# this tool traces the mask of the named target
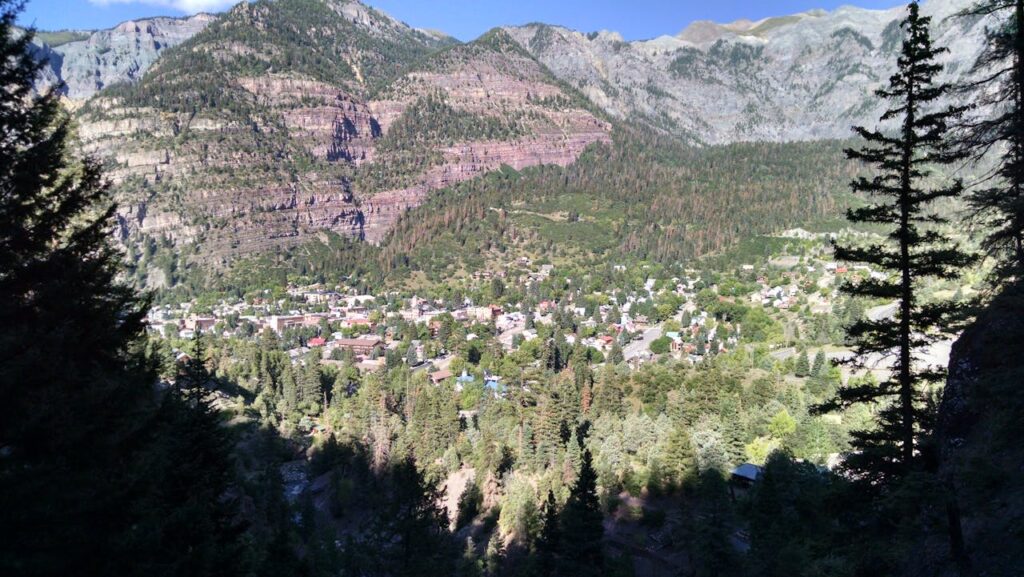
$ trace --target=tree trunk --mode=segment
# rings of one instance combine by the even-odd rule
[[[908,88],[907,107],[907,114],[904,125],[902,169],[900,199],[900,231],[899,238],[901,283],[900,287],[899,374],[899,397],[901,420],[901,460],[904,468],[909,469],[913,460],[914,442],[914,395],[911,368],[911,316],[913,300],[913,289],[911,273],[910,240],[910,198],[912,187],[911,174],[912,170],[913,152],[916,145],[916,137],[914,126],[916,116],[914,86],[910,84]],[[907,75],[909,83],[911,75]]]
[[[961,515],[958,502],[950,487],[947,487],[946,508],[947,514],[948,532],[950,543],[950,551],[960,577],[973,577],[970,561],[967,555],[963,534],[961,520]]]
[[[1012,198],[1020,200],[1024,187],[1022,170],[1024,170],[1024,0],[1016,0],[1014,20],[1015,25],[1014,68],[1014,112],[1015,120],[1013,124],[1011,149],[1015,166],[1011,180]],[[1019,221],[1022,217],[1017,211],[1012,217],[1017,220],[1014,227],[1014,254],[1016,268],[1019,272],[1024,265],[1024,223]]]

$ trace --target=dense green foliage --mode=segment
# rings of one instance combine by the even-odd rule
[[[437,280],[457,270],[481,268],[489,257],[508,260],[517,254],[607,262],[627,258],[661,262],[690,261],[731,246],[741,238],[827,217],[844,205],[844,184],[856,171],[841,158],[841,144],[741,144],[694,149],[665,138],[624,129],[616,132],[612,146],[596,146],[569,167],[538,167],[518,172],[506,170],[435,193],[424,205],[404,216],[382,246],[384,270],[419,269]]]

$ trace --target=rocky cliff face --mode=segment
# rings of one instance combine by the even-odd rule
[[[149,236],[199,248],[197,258],[216,266],[237,256],[302,242],[324,229],[373,242],[379,241],[403,213],[421,203],[431,191],[467,180],[504,165],[520,168],[540,164],[568,165],[590,144],[609,141],[610,125],[581,98],[564,87],[502,31],[477,43],[444,49],[448,42],[412,29],[358,3],[329,0],[275,0],[240,5],[156,63],[138,83],[97,93],[79,112],[80,133],[89,151],[108,160],[121,201],[120,235],[127,241]],[[276,60],[293,50],[303,53],[283,69]]]
[[[504,32],[497,31],[475,43],[453,48],[438,55],[397,79],[371,104],[385,133],[426,95],[439,95],[455,112],[510,125],[509,133],[500,139],[467,133],[454,126],[441,126],[440,141],[428,142],[440,159],[414,177],[411,184],[378,192],[368,197],[365,237],[372,242],[380,241],[402,213],[420,204],[429,192],[477,177],[506,165],[516,169],[545,164],[565,166],[575,161],[587,146],[600,142],[610,142],[611,125],[586,108],[586,103],[576,100],[533,59],[519,49]],[[384,164],[397,154],[386,152],[378,160]]]
[[[1024,344],[1024,289],[1016,286],[997,298],[961,336],[954,345],[950,361],[948,381],[943,393],[936,435],[940,454],[939,474],[955,498],[961,515],[968,574],[1001,576],[1020,575],[1024,569],[1020,551],[1024,538],[1021,528],[1024,517],[1024,481],[1021,476],[1024,453],[1019,441],[1024,432],[1024,405],[1019,389],[1024,380]],[[948,561],[948,541],[940,536],[924,542],[921,547],[934,549],[938,554],[921,556],[925,560],[915,575],[964,575]]]
[[[642,120],[669,133],[702,143],[721,143],[748,140],[807,140],[850,136],[850,125],[875,122],[881,109],[871,93],[890,77],[900,44],[898,23],[905,15],[905,8],[867,10],[846,6],[833,12],[815,11],[753,22],[741,21],[730,24],[695,22],[677,36],[664,36],[649,41],[627,42],[613,32],[586,34],[541,24],[507,29],[511,35],[559,77],[574,86],[616,118]],[[986,20],[956,18],[952,15],[974,3],[969,0],[930,0],[923,3],[923,12],[933,18],[933,36],[938,44],[951,48],[946,58],[951,76],[964,72],[979,52]]]
[[[590,144],[609,142],[610,118],[647,126],[699,143],[721,143],[742,140],[805,140],[848,136],[851,124],[873,124],[881,109],[871,94],[889,75],[899,43],[903,9],[876,11],[849,8],[728,24],[697,22],[676,36],[627,43],[614,33],[583,34],[556,27],[534,25],[492,31],[469,45],[417,30],[357,2],[348,0],[264,0],[240,4],[224,15],[131,23],[47,50],[62,56],[51,72],[69,83],[69,96],[93,94],[79,111],[80,132],[89,150],[109,160],[123,206],[122,237],[165,236],[178,245],[196,245],[200,257],[216,262],[272,247],[300,243],[324,227],[347,236],[379,242],[399,218],[434,191],[499,168],[573,163]],[[938,42],[949,47],[949,76],[961,75],[977,53],[986,21],[951,18],[971,0],[930,0],[924,4]]]
[[[65,95],[74,100],[85,100],[107,86],[118,83],[138,81],[165,50],[182,43],[201,31],[217,17],[207,14],[201,14],[188,18],[154,18],[123,22],[113,29],[89,32],[86,38],[51,46],[42,39],[36,39],[40,54],[48,58],[49,66],[44,75],[47,84],[63,82],[65,86]]]

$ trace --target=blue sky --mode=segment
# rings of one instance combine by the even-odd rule
[[[744,18],[756,19],[818,8],[833,9],[846,3],[868,8],[887,8],[905,3],[897,0],[657,0],[366,0],[372,5],[416,27],[442,30],[462,40],[471,40],[494,26],[539,21],[585,31],[605,29],[618,31],[628,40],[651,38],[664,34],[675,34],[693,20],[708,19],[723,22]],[[191,12],[224,10],[238,0],[30,0],[20,22],[48,30],[70,28],[89,29],[109,27],[128,19],[159,15],[180,16]]]

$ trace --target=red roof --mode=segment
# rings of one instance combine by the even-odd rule
[[[453,374],[448,370],[441,370],[431,373],[430,373],[429,377],[434,383],[438,383],[444,380],[453,376]]]
[[[317,337],[312,338],[307,342],[308,346],[313,347],[320,347],[326,345],[326,340],[322,337]]]

